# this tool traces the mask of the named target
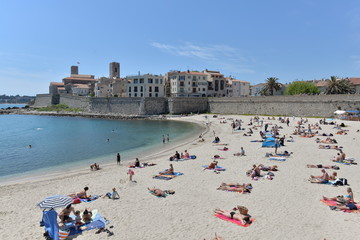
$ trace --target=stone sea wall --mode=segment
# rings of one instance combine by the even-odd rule
[[[220,114],[242,114],[265,115],[307,116],[315,116],[328,117],[332,116],[334,111],[339,109],[344,110],[360,110],[360,95],[325,95],[303,96],[281,96],[225,98],[99,98],[79,97],[67,95],[57,95],[41,94],[36,97],[35,105],[36,107],[49,105],[59,103],[65,104],[73,108],[78,107],[88,112],[106,114],[133,115],[131,116],[142,115],[177,114],[202,113],[208,112]]]

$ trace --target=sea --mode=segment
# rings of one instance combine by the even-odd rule
[[[143,156],[142,161],[152,161],[146,158],[146,154],[163,148],[175,142],[182,141],[190,137],[194,137],[203,131],[203,127],[193,123],[169,120],[115,120],[72,117],[26,115],[0,115],[0,182],[32,176],[38,176],[55,172],[64,172],[76,169],[89,169],[89,165],[94,163],[103,164],[116,163],[116,154],[120,153],[122,161],[134,161],[135,157]],[[170,141],[163,144],[163,134],[165,139],[169,136]]]
[[[16,107],[21,108],[26,106],[26,104],[0,104],[0,109],[5,109],[9,107],[12,108],[12,107]]]

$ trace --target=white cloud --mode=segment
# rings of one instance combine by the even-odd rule
[[[238,49],[225,45],[220,45],[208,44],[200,46],[190,42],[188,42],[178,45],[173,45],[156,42],[151,43],[152,46],[175,56],[188,57],[196,58],[201,61],[205,61],[209,67],[215,67],[235,73],[255,73],[255,71],[251,66],[255,60],[250,57],[247,57]]]

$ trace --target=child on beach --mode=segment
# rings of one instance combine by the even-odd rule
[[[134,171],[129,168],[128,169],[127,175],[128,173],[129,176],[129,180],[132,182],[136,182],[132,180],[134,173]]]
[[[83,223],[82,224],[82,219],[80,213],[80,212],[78,209],[75,213],[75,221],[76,227],[82,225]]]

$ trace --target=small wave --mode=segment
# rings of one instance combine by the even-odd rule
[[[39,130],[43,130],[43,128],[36,128],[36,130],[41,131]]]

